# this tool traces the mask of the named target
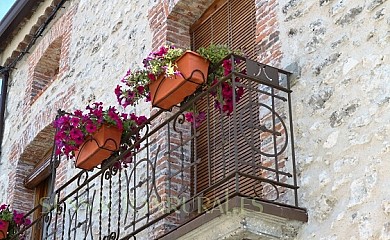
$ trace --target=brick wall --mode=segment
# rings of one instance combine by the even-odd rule
[[[256,0],[256,41],[258,53],[258,61],[267,64],[271,64],[276,67],[278,67],[280,63],[282,55],[281,49],[281,45],[279,37],[279,25],[277,17],[278,4],[276,0]]]

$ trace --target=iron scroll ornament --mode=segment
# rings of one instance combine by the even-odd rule
[[[240,122],[243,124],[239,124],[241,133],[248,145],[255,151],[265,156],[270,157],[276,157],[282,154],[286,149],[288,145],[288,132],[285,124],[281,116],[277,113],[269,106],[265,104],[257,102],[258,103],[249,102],[245,107],[240,110]],[[259,148],[253,144],[254,141],[250,139],[245,133],[245,127],[251,128],[259,130],[263,132],[268,132],[278,137],[284,137],[284,141],[279,151],[273,153],[268,153],[263,151]],[[268,109],[277,119],[282,125],[282,129],[278,132],[268,129],[264,125],[260,125],[260,121],[258,125],[251,122],[244,121],[245,112],[246,112],[248,108],[254,108],[252,107],[264,108]],[[283,132],[283,136],[281,133],[279,132]]]

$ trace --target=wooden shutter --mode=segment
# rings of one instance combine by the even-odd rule
[[[248,57],[254,59],[256,55],[255,48],[255,30],[256,26],[255,11],[255,0],[220,0],[213,3],[210,7],[203,15],[190,29],[193,50],[212,44],[226,44],[232,49],[239,49]],[[209,117],[212,122],[208,132],[206,124],[202,124],[197,130],[200,133],[196,143],[197,157],[200,162],[196,170],[195,176],[193,180],[195,192],[200,192],[224,178],[230,173],[234,171],[234,145],[223,141],[229,139],[232,129],[236,126],[229,126],[228,118],[221,120],[221,115],[213,106],[214,102],[210,102],[210,110]],[[208,193],[203,197],[207,197],[211,206],[216,199],[226,199],[226,191],[230,193],[234,192],[234,178],[216,189]],[[240,192],[249,195],[253,195],[253,188],[256,184],[253,180],[245,179],[243,185],[240,178]],[[245,154],[250,154],[243,140],[239,140],[238,147],[240,156],[246,158]],[[201,111],[207,109],[207,100],[205,99],[197,104],[197,109]],[[250,171],[247,166],[241,166],[240,171],[246,172]],[[241,106],[244,101],[250,101],[250,98],[245,97],[239,101]],[[244,119],[248,122],[252,119]]]
[[[255,51],[255,30],[256,26],[255,15],[255,0],[219,0],[212,4],[210,7],[197,22],[192,25],[190,29],[192,40],[192,48],[195,50],[203,46],[207,46],[212,43],[217,44],[225,44],[234,49],[239,49],[248,57],[253,58],[256,56]]]

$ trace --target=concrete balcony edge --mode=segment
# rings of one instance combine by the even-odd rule
[[[215,240],[219,239],[223,240],[244,239],[257,240],[270,239],[293,239],[296,235],[299,228],[302,224],[308,220],[306,209],[292,207],[237,196],[219,205],[188,222],[162,237],[163,240],[173,239],[190,240],[202,239]]]

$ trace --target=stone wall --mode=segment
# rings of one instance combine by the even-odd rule
[[[320,0],[316,1],[284,0],[279,2],[280,34],[283,56],[281,64],[298,74],[293,89],[296,149],[299,172],[300,198],[300,205],[307,208],[309,215],[309,222],[301,229],[298,239],[390,239],[389,209],[390,203],[390,193],[388,183],[390,128],[389,100],[390,90],[388,77],[390,73],[390,14],[390,2],[385,0]]]

